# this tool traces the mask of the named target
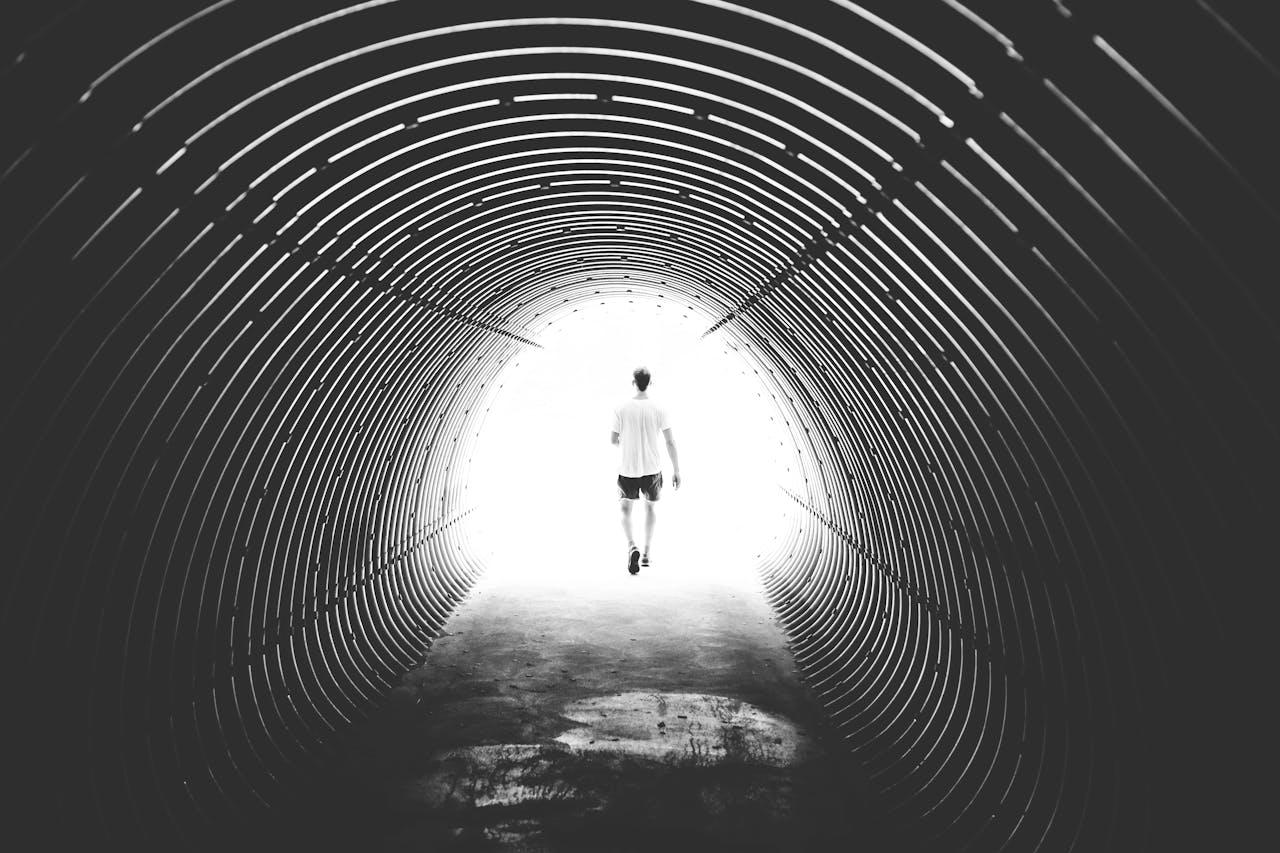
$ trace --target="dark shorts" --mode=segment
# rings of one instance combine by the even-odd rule
[[[617,480],[619,491],[619,498],[638,499],[642,491],[648,501],[658,501],[663,483],[662,472],[657,473],[638,477],[628,477],[619,475]]]

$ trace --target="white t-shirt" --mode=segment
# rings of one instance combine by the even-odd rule
[[[632,398],[614,410],[613,431],[620,434],[621,458],[618,474],[629,477],[639,477],[658,473],[663,469],[659,448],[659,435],[671,426],[665,408],[652,399],[647,398],[637,399]]]

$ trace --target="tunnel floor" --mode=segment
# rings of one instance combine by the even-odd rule
[[[356,775],[377,806],[369,840],[382,850],[581,851],[683,849],[742,850],[892,850],[887,824],[875,816],[861,770],[839,751],[815,700],[797,675],[786,641],[758,586],[700,579],[693,558],[660,563],[630,577],[620,559],[544,580],[535,566],[490,571],[453,615],[421,665],[406,675],[384,708],[362,726],[356,750]]]

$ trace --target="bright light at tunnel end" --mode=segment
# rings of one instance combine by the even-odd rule
[[[704,337],[706,319],[663,308],[661,301],[614,298],[546,323],[537,340],[545,349],[528,349],[508,363],[494,383],[476,434],[465,500],[476,509],[468,518],[471,543],[493,577],[517,574],[523,582],[625,578],[625,549],[616,483],[619,449],[609,443],[613,408],[635,394],[631,371],[643,364],[654,376],[648,395],[667,407],[681,465],[682,488],[671,486],[671,462],[663,450],[664,489],[658,502],[649,576],[662,583],[756,584],[758,567],[787,538],[799,508],[783,491],[801,489],[794,447],[770,394],[749,363],[721,333]],[[633,521],[637,542],[643,538],[643,509],[636,503]]]

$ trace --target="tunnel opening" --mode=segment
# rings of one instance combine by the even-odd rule
[[[723,333],[703,336],[709,323],[699,310],[656,296],[616,295],[609,293],[594,303],[550,317],[533,338],[542,348],[526,350],[492,381],[493,394],[485,403],[473,434],[474,450],[470,450],[466,502],[476,507],[467,527],[478,556],[495,569],[525,566],[538,573],[616,570],[625,540],[619,528],[616,479],[618,450],[606,442],[613,408],[636,392],[630,385],[632,369],[647,365],[654,379],[651,393],[671,409],[686,480],[680,491],[670,487],[671,460],[664,460],[667,485],[656,509],[660,519],[653,557],[665,554],[670,580],[720,578],[751,584],[758,566],[790,539],[798,508],[784,493],[803,485],[789,424],[760,373],[768,369],[752,363]]]

